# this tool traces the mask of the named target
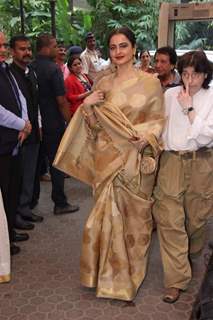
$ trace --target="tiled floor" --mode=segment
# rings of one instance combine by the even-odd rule
[[[183,293],[177,303],[172,305],[163,303],[161,299],[163,288],[163,276],[158,244],[156,233],[154,233],[147,276],[134,302],[130,303],[119,301],[95,298],[95,290],[83,288],[79,281],[79,262],[82,228],[92,204],[91,191],[87,186],[72,179],[66,179],[66,189],[69,197],[81,205],[81,210],[77,213],[59,217],[52,214],[53,205],[50,200],[50,183],[43,181],[40,203],[35,212],[42,214],[45,218],[43,223],[37,224],[34,230],[30,232],[30,240],[20,244],[22,250],[20,254],[12,258],[12,281],[8,284],[0,284],[0,320],[94,320],[182,320],[189,319],[194,299],[200,285],[205,269],[204,254],[208,252],[206,248],[202,257],[193,264],[193,279],[187,292]],[[208,239],[213,229],[213,223],[211,220],[208,225]]]

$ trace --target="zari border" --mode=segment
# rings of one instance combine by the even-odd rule
[[[0,283],[9,282],[11,279],[11,274],[7,274],[9,275],[0,275]]]

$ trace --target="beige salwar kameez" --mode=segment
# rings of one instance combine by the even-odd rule
[[[0,283],[6,282],[10,281],[10,252],[9,237],[7,223],[6,217],[3,204],[2,196],[0,190]]]
[[[176,87],[166,91],[165,96],[165,102],[167,121],[163,135],[164,146],[165,150],[161,156],[159,171],[154,192],[155,202],[153,209],[153,214],[156,221],[161,254],[164,271],[164,283],[166,288],[177,288],[183,290],[187,289],[192,276],[191,268],[189,257],[193,258],[201,253],[205,243],[206,228],[206,224],[213,211],[213,92],[212,88],[206,89],[201,88],[193,97],[193,104],[196,115],[192,124],[189,122],[188,116],[184,114],[177,98],[182,88],[183,87]]]
[[[112,298],[126,300],[133,300],[145,276],[152,229],[152,223],[151,208],[153,201],[151,197],[155,178],[156,168],[152,173],[144,174],[140,168],[144,168],[144,159],[155,158],[156,162],[161,149],[157,141],[161,133],[164,121],[163,116],[163,102],[162,93],[159,81],[153,76],[137,71],[136,77],[121,83],[117,88],[111,88],[114,73],[104,77],[99,81],[96,87],[105,93],[105,102],[98,106],[94,106],[94,111],[98,120],[98,124],[94,129],[90,130],[84,118],[80,107],[69,125],[60,145],[54,164],[60,169],[80,179],[93,187],[95,199],[95,205],[88,219],[84,230],[80,270],[82,284],[89,287],[97,287],[97,297]],[[149,145],[142,155],[129,140],[141,134],[149,141]]]

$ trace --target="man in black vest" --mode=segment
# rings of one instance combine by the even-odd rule
[[[13,62],[10,66],[10,69],[18,84],[26,100],[28,114],[32,127],[31,133],[24,142],[21,150],[22,156],[22,178],[21,189],[18,208],[16,218],[15,228],[27,230],[33,229],[34,225],[31,222],[39,222],[43,221],[43,217],[36,215],[31,211],[30,206],[32,200],[35,175],[38,156],[40,141],[39,120],[38,91],[37,76],[29,64],[32,59],[32,51],[29,39],[23,35],[19,35],[11,38],[10,42],[10,46]]]
[[[68,123],[71,117],[69,110],[68,104],[65,97],[65,90],[64,86],[63,75],[60,69],[54,61],[57,53],[57,43],[55,38],[48,34],[42,34],[37,39],[36,43],[37,55],[36,59],[32,64],[32,65],[36,72],[38,78],[39,90],[39,103],[42,121],[42,134],[44,147],[49,161],[52,186],[52,199],[55,205],[54,208],[54,214],[58,215],[75,212],[79,210],[79,206],[68,203],[64,190],[64,173],[63,173],[52,166],[56,153],[65,129],[66,122]]]
[[[31,132],[31,125],[28,119],[26,104],[26,102],[20,90],[5,61],[7,56],[6,41],[4,34],[0,31],[0,88],[1,92],[0,99],[0,186],[1,190],[6,214],[11,245],[11,254],[15,254],[19,252],[20,248],[14,245],[13,241],[14,233],[14,223],[19,195],[20,173],[20,169],[19,150],[23,142]]]

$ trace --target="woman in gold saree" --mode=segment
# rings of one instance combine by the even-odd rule
[[[133,67],[133,57],[135,53],[135,37],[130,29],[123,27],[112,32],[109,38],[109,49],[111,60],[116,65],[116,70],[101,78],[93,89],[93,93],[86,98],[72,120],[63,138],[55,160],[55,165],[62,170],[91,185],[94,192],[95,204],[85,226],[84,230],[80,270],[82,284],[88,287],[97,287],[97,297],[113,298],[124,300],[133,300],[145,276],[152,229],[151,207],[153,202],[151,197],[154,183],[160,147],[158,140],[161,134],[163,123],[163,99],[159,81],[154,77],[138,70]]]

